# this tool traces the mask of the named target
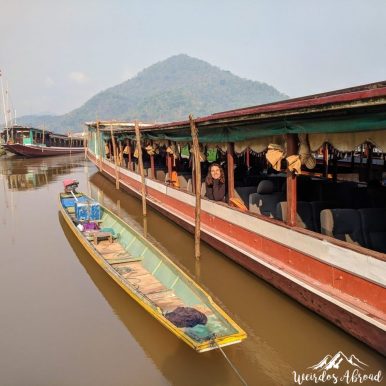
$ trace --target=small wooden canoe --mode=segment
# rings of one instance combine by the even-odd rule
[[[81,243],[95,260],[129,295],[174,334],[199,353],[240,342],[246,338],[246,334],[221,308],[216,305],[208,294],[165,255],[145,238],[113,213],[82,193],[76,195],[61,193],[59,201],[61,213],[72,230]],[[92,207],[98,206],[97,210],[88,211],[94,213],[94,220],[82,222],[77,220],[79,202],[86,203]],[[89,230],[92,223],[96,223],[99,229]],[[95,220],[95,216],[101,217]]]

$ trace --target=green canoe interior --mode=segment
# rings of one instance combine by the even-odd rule
[[[198,343],[212,340],[214,335],[218,338],[234,335],[239,333],[213,306],[204,292],[177,269],[175,265],[143,237],[132,229],[117,216],[100,206],[101,217],[98,223],[100,230],[112,233],[112,240],[102,240],[95,243],[93,237],[87,237],[87,233],[78,230],[99,255],[103,258],[124,281],[127,287],[157,312],[161,310],[163,315],[174,310],[178,307],[192,307],[206,315],[207,321],[206,325],[198,324],[193,327],[186,327],[180,328],[185,334]],[[75,206],[75,198],[67,194],[60,194],[61,204],[73,222],[75,228],[77,223],[74,206],[68,205],[68,200],[72,198]],[[77,198],[81,197],[88,199],[86,195],[76,194]],[[66,199],[67,205],[62,205]]]

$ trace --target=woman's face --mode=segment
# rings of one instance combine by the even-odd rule
[[[213,179],[216,180],[220,179],[221,175],[221,172],[219,167],[217,166],[212,166],[210,172]]]

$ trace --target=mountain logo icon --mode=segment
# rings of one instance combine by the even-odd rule
[[[319,363],[307,368],[317,371],[327,370],[334,369],[339,369],[341,365],[347,363],[354,367],[359,369],[364,370],[368,365],[361,361],[356,357],[352,354],[351,356],[347,357],[343,352],[339,351],[334,356],[326,355]]]

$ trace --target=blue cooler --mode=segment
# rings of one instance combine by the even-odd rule
[[[99,203],[95,201],[88,201],[86,202],[75,202],[75,209],[76,219],[79,221],[96,220],[100,220],[101,218],[101,212]]]

